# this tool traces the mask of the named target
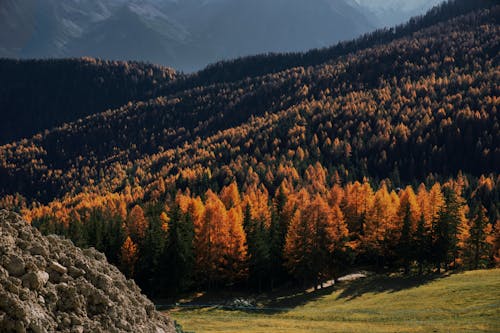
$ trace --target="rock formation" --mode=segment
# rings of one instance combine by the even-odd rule
[[[0,209],[0,332],[141,332],[169,333],[175,331],[172,321],[167,317],[157,312],[152,302],[147,299],[133,281],[125,278],[117,268],[108,263],[104,255],[94,249],[80,249],[73,245],[71,241],[55,236],[44,236],[37,230],[21,219],[19,215]]]

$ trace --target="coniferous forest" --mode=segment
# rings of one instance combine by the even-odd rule
[[[0,101],[3,119],[0,130],[0,207],[17,211],[43,232],[64,235],[80,247],[95,247],[151,295],[169,296],[197,289],[237,288],[264,291],[289,283],[304,287],[335,279],[357,267],[368,267],[378,272],[397,271],[412,274],[496,267],[500,264],[500,108],[500,5],[495,1],[449,1],[399,27],[378,31],[329,48],[300,53],[261,55],[217,63],[195,74],[186,74],[151,64],[84,59],[24,61],[0,60],[0,77],[10,84],[0,84]]]

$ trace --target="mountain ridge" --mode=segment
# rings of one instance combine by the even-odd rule
[[[0,5],[0,28],[5,34],[0,33],[0,56],[7,57],[34,58],[91,56],[113,60],[136,60],[158,63],[181,70],[192,72],[216,61],[266,52],[277,52],[304,51],[311,48],[324,47],[343,40],[348,40],[386,24],[377,23],[372,13],[352,0],[319,0],[312,3],[304,0],[285,1],[281,0],[265,1],[204,1],[200,0],[162,1],[149,0],[145,2],[126,0],[80,2],[73,0],[62,2],[52,0],[26,1],[21,4],[12,0],[7,0]],[[97,36],[109,36],[100,43]],[[126,25],[129,19],[136,29]],[[112,52],[117,46],[121,52]]]

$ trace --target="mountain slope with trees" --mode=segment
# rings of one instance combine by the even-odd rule
[[[212,288],[237,284],[266,289],[286,281],[307,284],[334,278],[351,265],[373,265],[377,270],[402,268],[405,272],[494,266],[499,259],[500,180],[497,167],[500,163],[498,105],[499,27],[500,7],[488,3],[471,7],[463,0],[409,23],[407,33],[382,43],[375,42],[377,34],[371,36],[373,44],[331,57],[313,66],[290,66],[286,69],[236,80],[217,79],[204,85],[184,77],[162,86],[155,97],[69,123],[26,139],[0,147],[1,206],[18,210],[45,233],[63,233],[80,246],[95,246],[150,293],[173,293],[195,287]],[[180,268],[172,273],[165,262]]]
[[[54,60],[27,60],[21,61],[5,59],[0,59],[0,76],[3,84],[0,85],[0,100],[2,121],[0,125],[0,145],[26,137],[30,137],[41,131],[97,113],[116,108],[131,101],[139,101],[155,96],[160,87],[173,80],[178,76],[171,68],[134,62],[125,62],[107,61],[90,58]]]

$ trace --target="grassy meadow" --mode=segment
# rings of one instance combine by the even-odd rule
[[[500,332],[500,269],[492,270],[472,271],[445,276],[423,277],[374,276],[350,282],[344,282],[338,285],[315,292],[307,292],[275,298],[261,304],[267,310],[258,311],[224,310],[217,307],[209,307],[193,309],[180,308],[169,310],[170,315],[188,332],[226,332],[249,333],[280,332],[292,333],[303,332],[453,332]]]

